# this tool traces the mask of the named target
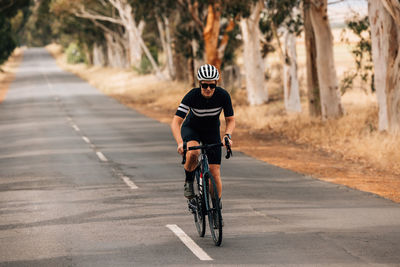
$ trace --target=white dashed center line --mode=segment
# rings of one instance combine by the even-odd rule
[[[96,151],[96,147],[92,143],[89,138],[83,135],[80,129],[75,123],[71,116],[67,116],[67,119],[72,128],[81,135],[81,137],[84,141],[85,142],[90,145],[90,146],[95,152],[98,158],[103,162],[108,162],[108,160],[102,152],[98,151]],[[126,185],[132,189],[138,189],[138,185],[137,187],[134,182],[128,177],[124,175],[120,172],[116,173],[126,184]],[[53,85],[50,82],[45,72],[42,69],[42,74],[46,81],[47,85],[50,90],[54,91]],[[64,109],[63,104],[59,96],[54,96],[53,99]]]
[[[86,143],[91,144],[90,140],[85,136],[82,136],[82,138]]]
[[[72,124],[72,128],[73,127],[75,131],[79,132],[80,130],[78,126],[74,124]]]
[[[96,151],[96,154],[101,161],[105,162],[109,161],[108,160],[104,155],[103,153],[98,151],[97,153]]]

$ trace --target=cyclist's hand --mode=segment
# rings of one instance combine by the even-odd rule
[[[229,142],[229,146],[232,147],[233,143],[233,142],[229,137],[227,138]],[[228,136],[224,136],[222,142],[226,147],[225,141],[225,137],[226,137]]]
[[[184,151],[183,147],[183,143],[179,143],[181,144],[178,144],[177,151],[180,155],[183,155]]]

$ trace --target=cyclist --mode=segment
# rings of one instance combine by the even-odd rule
[[[177,150],[179,154],[183,155],[183,142],[186,142],[188,147],[194,146],[198,146],[201,142],[205,144],[217,143],[221,142],[220,127],[220,122],[219,118],[222,110],[224,111],[225,120],[226,124],[225,131],[222,141],[224,144],[224,137],[227,136],[230,144],[232,146],[231,136],[235,127],[234,113],[229,93],[222,88],[217,86],[217,82],[219,79],[219,73],[216,67],[212,65],[206,64],[198,68],[197,77],[199,84],[199,88],[194,88],[185,95],[181,102],[171,123],[171,129],[178,146]],[[187,151],[186,158],[186,162],[184,166],[185,173],[184,196],[189,199],[194,198],[193,184],[195,171],[200,150]],[[216,147],[207,152],[209,163],[210,172],[214,177],[219,194],[219,198],[221,198],[222,186],[220,175],[221,153],[221,147]]]

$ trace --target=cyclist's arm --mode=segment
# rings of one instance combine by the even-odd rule
[[[232,135],[233,132],[235,127],[235,120],[234,116],[228,116],[230,117],[225,117],[226,126],[225,133],[226,134]],[[232,145],[231,139],[230,141],[230,145]]]
[[[183,141],[181,135],[181,126],[184,120],[184,119],[179,116],[175,115],[171,123],[171,129],[174,137],[177,143],[179,149],[179,146],[183,145]]]

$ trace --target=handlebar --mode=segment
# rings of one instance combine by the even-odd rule
[[[198,146],[193,146],[188,148],[186,142],[184,142],[183,146],[184,152],[182,156],[182,164],[185,164],[186,160],[186,154],[188,150],[192,150],[205,149],[205,150],[209,149],[213,147],[224,146],[224,143],[206,144]],[[227,153],[225,157],[227,159],[234,155],[233,154],[230,146],[229,143],[228,137],[225,137],[224,140],[226,145],[227,151]]]

